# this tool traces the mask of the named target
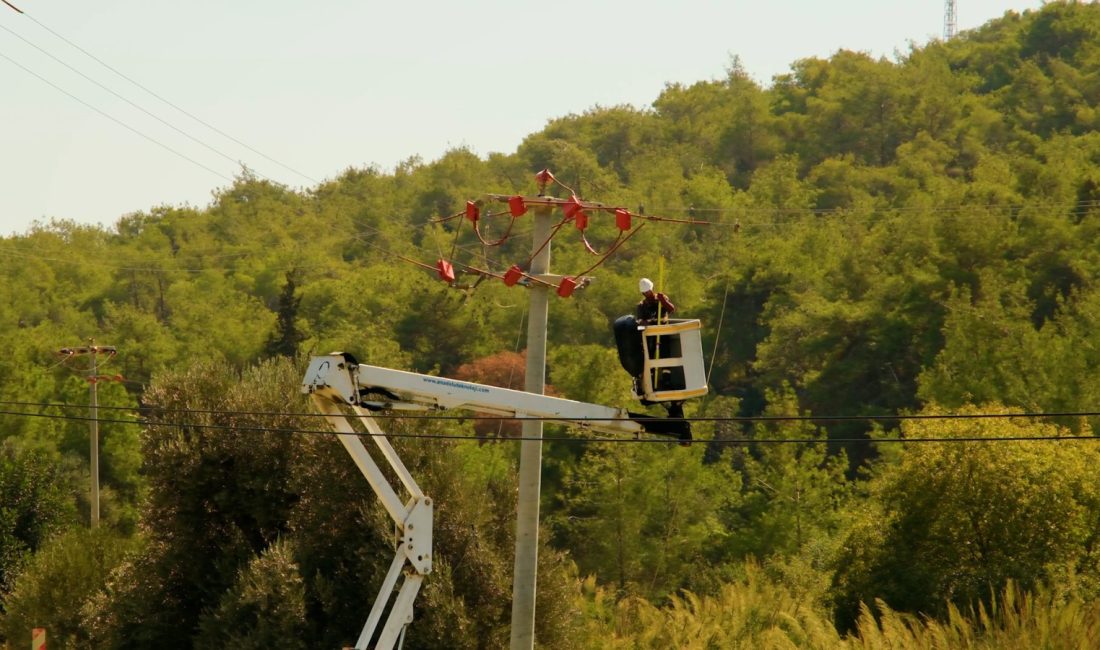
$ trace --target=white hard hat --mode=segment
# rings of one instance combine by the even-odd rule
[[[649,291],[653,290],[654,286],[653,282],[647,278],[641,278],[639,282],[639,288],[640,292],[645,293]]]

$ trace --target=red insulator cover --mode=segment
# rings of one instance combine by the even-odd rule
[[[480,216],[480,212],[478,207],[475,202],[471,201],[467,201],[466,204],[465,216],[472,222],[477,222]]]
[[[455,279],[454,269],[451,263],[441,258],[438,261],[436,266],[439,278],[449,283],[453,282]]]
[[[509,198],[508,202],[511,216],[518,217],[526,213],[527,209],[523,197],[517,195]]]
[[[523,275],[521,268],[517,265],[513,265],[504,273],[503,280],[506,285],[510,287],[516,285]]]
[[[557,290],[557,294],[561,297],[570,297],[577,285],[576,278],[566,277],[562,279],[562,280]]]
[[[628,210],[620,208],[615,210],[616,225],[620,230],[625,231],[631,229],[631,215]]]

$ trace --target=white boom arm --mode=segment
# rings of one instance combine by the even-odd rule
[[[408,502],[403,503],[359,438],[358,434],[335,402],[315,393],[311,396],[315,405],[339,434],[338,438],[368,481],[401,532],[396,554],[354,649],[361,650],[368,648],[384,609],[407,562],[410,566],[377,642],[373,647],[388,650],[403,636],[404,629],[413,619],[413,603],[425,576],[431,572],[433,501],[422,492],[369,412],[357,406],[353,407],[368,432],[412,497]]]
[[[622,409],[473,383],[359,364],[350,354],[333,353],[312,358],[302,384],[302,392],[310,395],[315,405],[339,435],[341,441],[401,531],[398,550],[355,648],[366,649],[406,562],[410,565],[375,648],[388,650],[396,643],[413,617],[413,602],[425,577],[431,570],[432,538],[432,500],[424,495],[371,415],[371,410],[434,410],[460,408],[512,417],[554,420],[607,433],[626,434],[653,433],[690,441],[689,422],[679,418],[668,419],[632,413]],[[412,498],[403,503],[367,451],[340,406],[352,408]]]
[[[303,392],[325,397],[338,403],[376,410],[427,410],[464,409],[518,418],[535,418],[557,421],[587,429],[616,434],[638,434],[644,432],[675,437],[683,441],[690,440],[689,423],[681,418],[663,418],[630,412],[623,409],[445,378],[359,364],[350,355],[336,353],[312,358],[303,386]]]

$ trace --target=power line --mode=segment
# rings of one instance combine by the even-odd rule
[[[888,443],[964,443],[1100,441],[1100,436],[1088,435],[1060,435],[1053,436],[956,437],[871,438],[752,438],[693,440],[692,444],[715,444],[731,446],[763,444],[847,444]],[[141,425],[152,427],[170,427],[251,433],[267,433],[291,435],[318,435],[329,436],[346,435],[330,430],[323,430],[231,425],[189,422],[160,422],[132,419],[98,418],[98,422]],[[519,436],[491,439],[500,442],[520,442],[536,440],[580,444],[657,443],[681,444],[685,441],[643,437],[619,437],[615,438],[594,436],[580,437],[571,436],[531,437]],[[382,433],[382,437],[397,439],[420,440],[469,441],[486,442],[486,437],[475,435],[414,433]],[[6,415],[77,421],[86,421],[92,419],[86,416],[73,416],[0,410],[0,415]],[[370,437],[374,435],[368,432],[359,432],[355,435]]]
[[[0,25],[1,29],[11,34],[88,81],[175,131],[232,163],[241,164],[241,162],[209,144],[185,131],[99,82],[22,36],[6,27]],[[262,174],[257,173],[260,177],[272,182],[278,182]]]
[[[191,273],[200,273],[210,270],[228,270],[226,266],[205,266],[185,268],[168,268],[140,267],[113,264],[99,261],[88,261],[84,263],[107,268],[137,272],[160,273],[178,272]],[[388,235],[384,231],[353,218],[350,223],[360,231],[338,241],[357,241],[388,255],[398,257],[397,253],[380,246],[367,238],[369,234]],[[785,227],[792,224],[781,224],[726,222],[705,222],[711,225],[728,226],[735,229],[761,227]],[[6,247],[3,252],[9,255],[55,262],[72,262],[72,258],[51,257],[15,251]],[[416,224],[408,224],[392,221],[396,228],[405,233],[423,230],[437,223],[433,221]],[[192,255],[215,258],[241,257],[254,254],[252,251],[214,255],[200,251],[187,253]],[[476,245],[459,245],[458,249],[470,256],[485,257],[484,251],[477,250]],[[958,206],[951,210],[982,209],[990,206],[976,205],[974,206]],[[1073,205],[1100,205],[1098,201],[1080,201]],[[528,233],[525,228],[512,234],[517,237]],[[431,253],[422,243],[417,246],[422,252]],[[1049,203],[1035,207],[1050,207]],[[926,209],[935,213],[935,208]]]
[[[143,267],[112,263],[99,260],[81,260],[80,264],[122,271],[165,274],[174,272],[187,273],[201,273],[212,270],[219,271],[232,270],[233,267],[216,265],[177,267],[170,268],[156,267]],[[352,219],[350,225],[363,230],[352,232],[349,236],[336,239],[337,242],[358,242],[385,254],[395,257],[400,257],[397,253],[380,246],[369,239],[369,234],[386,235],[383,231]],[[58,257],[17,250],[12,247],[0,245],[0,251],[8,256],[54,262],[79,263],[71,257]],[[246,251],[234,253],[213,254],[200,250],[187,252],[181,256],[190,256],[221,259],[255,255],[257,251]],[[482,255],[474,246],[459,245],[458,249],[468,255],[475,256]],[[292,264],[285,269],[326,268],[328,264],[308,265]],[[397,224],[402,231],[408,232],[423,226]],[[164,261],[178,262],[180,255],[174,255]],[[421,244],[417,248],[422,252],[430,252]]]
[[[213,174],[230,182],[235,180],[231,177],[227,176],[201,163],[120,120],[91,104],[70,93],[54,83],[4,54],[0,52],[0,56],[16,66],[79,103],[154,144],[187,161]]]
[[[219,266],[210,266],[169,268],[141,267],[114,264],[100,261],[85,261],[80,263],[119,270],[154,273],[182,272],[187,273],[200,273],[211,270],[227,270],[231,267]],[[374,243],[367,238],[371,234],[386,234],[382,230],[352,219],[352,225],[363,230],[337,241],[357,241],[380,252],[397,257],[396,253]],[[54,262],[73,262],[72,257],[55,257],[40,255],[15,250],[3,247],[2,252],[8,255]],[[248,251],[215,255],[201,251],[188,251],[188,255],[221,259],[253,255],[256,251]],[[737,228],[764,227],[771,226],[782,227],[786,224],[741,224],[710,222],[716,225],[733,226]],[[479,257],[483,255],[482,251],[477,250],[475,245],[459,245],[458,249],[466,254]],[[430,224],[396,224],[398,229],[407,232],[423,228]],[[529,231],[522,230],[512,234],[519,237]],[[421,243],[418,247],[421,251],[431,253]],[[300,268],[315,268],[323,265],[314,265]],[[179,257],[173,256],[171,260],[176,261]]]
[[[87,265],[121,271],[129,271],[147,273],[166,273],[170,272],[193,273],[201,273],[212,270],[219,270],[223,271],[230,270],[230,267],[210,266],[195,268],[172,268],[138,267],[116,264],[95,260],[75,260],[71,257],[54,257],[17,251],[7,247],[0,246],[0,251],[7,256],[51,262],[57,262],[78,263],[82,266]],[[228,257],[252,255],[253,252],[235,254],[229,254],[210,257]]]
[[[1053,411],[1045,412],[953,413],[836,415],[770,415],[748,416],[691,416],[675,419],[689,422],[722,422],[745,423],[798,422],[899,421],[1001,419],[1039,419],[1100,417],[1100,411]],[[138,406],[100,406],[100,410],[137,411],[156,411],[164,413],[240,416],[295,417],[308,417],[324,418],[324,414],[310,411],[299,412],[252,411],[163,407],[153,404],[145,404]],[[374,419],[411,420],[515,420],[520,419],[582,423],[613,421],[619,418],[585,418],[485,415],[454,415],[399,413],[372,413]],[[0,406],[16,406],[46,408],[79,409],[85,406],[65,403],[0,400]]]
[[[1100,208],[1100,200],[1080,200],[1075,202],[1055,203],[1030,203],[1023,201],[1018,204],[960,204],[937,206],[889,206],[869,208],[785,208],[758,206],[745,206],[721,208],[701,208],[687,207],[655,208],[658,212],[671,213],[730,215],[739,216],[752,215],[842,217],[868,219],[896,214],[915,213],[944,214],[979,217],[989,216],[984,214],[973,214],[976,210],[1004,211],[1015,217],[1025,210],[1068,210],[1075,216],[1085,216],[1092,210]],[[674,221],[679,223],[713,226],[740,227],[739,223],[694,219]],[[742,225],[761,227],[787,225],[750,222]],[[659,217],[647,217],[656,221],[673,221]]]
[[[216,265],[178,267],[142,267],[125,264],[116,264],[99,260],[75,260],[71,257],[58,257],[27,252],[16,250],[12,247],[0,245],[0,251],[8,256],[52,262],[76,263],[121,271],[127,271],[147,273],[203,273],[209,271],[229,271],[236,267]],[[190,251],[186,255],[216,259],[243,257],[257,254],[257,251],[246,251],[237,253],[211,254],[201,251],[196,252]],[[362,233],[352,233],[349,237],[338,238],[338,242],[358,241],[387,254],[398,255],[367,240]],[[326,268],[328,264],[307,265],[291,264],[285,269]],[[176,262],[180,260],[176,254],[169,258],[165,258],[165,262]],[[364,226],[376,233],[382,234],[380,230]],[[463,251],[468,247],[460,247]],[[361,224],[352,223],[357,226]]]
[[[30,15],[24,14],[29,19],[43,29],[82,53],[120,77],[152,96],[214,132],[228,139],[271,162],[316,184],[321,184],[317,180],[252,147],[194,115],[153,91],[100,59],[93,54],[47,26]]]

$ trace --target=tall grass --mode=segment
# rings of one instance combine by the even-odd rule
[[[788,588],[769,579],[760,568],[748,565],[743,580],[726,584],[713,597],[684,593],[660,607],[635,596],[617,601],[591,579],[584,582],[582,611],[587,629],[579,647],[607,650],[630,648],[673,648],[687,650],[753,649],[926,650],[1091,650],[1100,649],[1100,601],[1088,602],[1062,599],[1043,589],[1029,594],[1013,584],[1007,585],[991,603],[964,611],[950,605],[946,618],[939,620],[893,610],[880,601],[873,608],[864,604],[855,633],[846,637],[838,633],[827,610],[793,594]]]
[[[864,604],[859,621],[857,636],[848,640],[848,647],[870,650],[927,649],[1001,650],[1005,649],[1090,650],[1100,648],[1100,601],[1085,602],[1061,599],[1044,589],[1029,594],[1010,582],[988,607],[981,605],[965,613],[953,605],[949,606],[946,620],[934,620],[894,611],[881,602],[877,603],[878,617]]]
[[[796,648],[840,648],[842,641],[825,610],[794,596],[787,588],[768,579],[761,568],[747,564],[744,578],[734,583],[727,583],[713,596],[698,596],[689,592],[670,599],[667,605],[659,607],[640,597],[631,597],[615,602],[609,594],[589,580],[585,582],[586,612],[588,618],[587,641],[583,647],[604,649],[637,648],[674,648],[686,650],[733,648],[758,648],[762,650]]]

